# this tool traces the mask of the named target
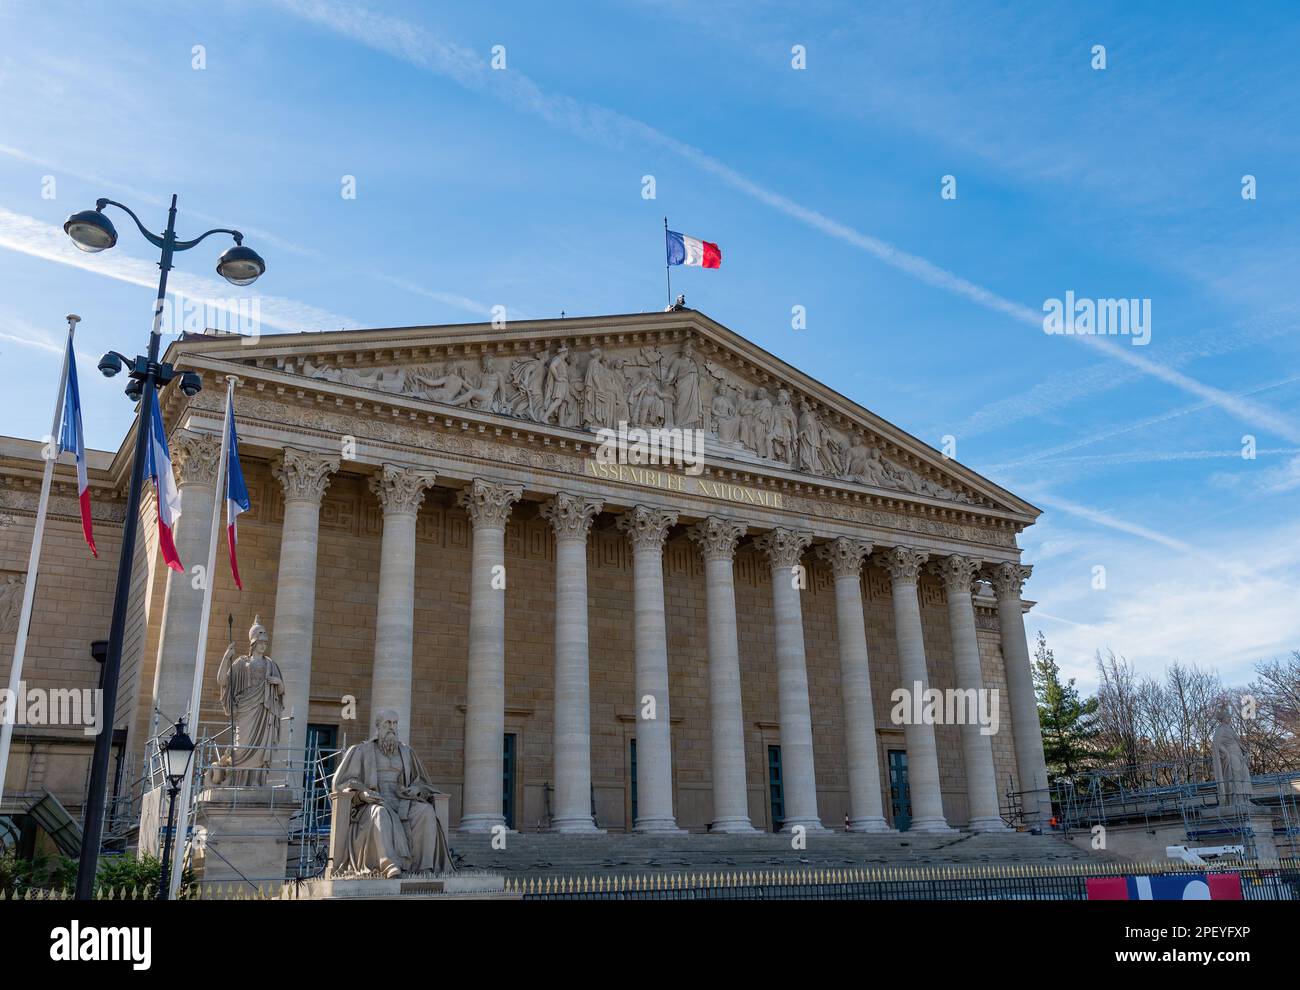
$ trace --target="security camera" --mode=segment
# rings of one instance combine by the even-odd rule
[[[196,395],[201,391],[202,384],[201,376],[194,372],[185,372],[181,375],[179,385],[181,390],[186,397],[192,397]]]
[[[122,362],[120,357],[115,353],[110,352],[101,358],[98,365],[98,369],[104,377],[111,378],[117,375],[122,369]]]
[[[143,383],[138,379],[132,378],[125,389],[125,394],[133,401],[140,401],[143,391]]]

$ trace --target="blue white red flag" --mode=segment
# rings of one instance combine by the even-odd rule
[[[146,472],[154,483],[158,516],[160,548],[164,561],[169,568],[179,572],[184,570],[177,553],[174,540],[175,528],[181,514],[181,497],[174,475],[156,389],[150,389],[150,400],[152,404],[151,435],[146,447]]]
[[[1163,875],[1086,878],[1087,899],[1094,900],[1243,900],[1240,873],[1178,873]]]
[[[718,269],[721,263],[721,251],[717,244],[705,241],[666,229],[667,264],[693,266]]]
[[[236,556],[237,538],[236,518],[242,513],[250,509],[250,501],[240,464],[233,401],[232,397],[228,404],[227,416],[228,448],[225,497],[226,501],[227,531],[231,569],[236,586],[242,591],[242,585]]]
[[[87,464],[77,374],[72,339],[69,335],[67,355],[67,375],[59,440],[56,456],[66,451],[72,451],[75,455],[78,484],[78,494],[83,533],[93,556],[98,557],[94,539],[87,475]]]

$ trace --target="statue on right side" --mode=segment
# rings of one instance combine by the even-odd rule
[[[1232,724],[1229,702],[1225,700],[1219,703],[1218,714],[1219,719],[1212,737],[1211,751],[1220,807],[1227,808],[1241,808],[1250,806],[1253,793],[1252,779],[1245,750]]]

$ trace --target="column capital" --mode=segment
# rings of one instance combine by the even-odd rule
[[[437,477],[434,473],[385,463],[381,467],[380,472],[369,479],[369,488],[378,497],[385,514],[417,514],[425,496],[426,489],[432,486]]]
[[[839,537],[827,543],[818,545],[814,551],[816,558],[829,563],[836,578],[859,578],[864,560],[871,552],[873,545],[870,541],[847,537]]]
[[[1032,573],[1032,566],[1008,562],[991,565],[987,568],[984,576],[991,583],[998,598],[1019,600],[1024,582]]]
[[[481,478],[475,478],[457,493],[457,504],[466,510],[475,527],[504,528],[514,503],[522,497],[522,485],[512,485]]]
[[[894,583],[916,584],[922,567],[929,559],[929,553],[904,546],[894,546],[881,554],[881,562]]]
[[[772,570],[788,570],[798,564],[804,552],[811,543],[813,536],[812,532],[791,530],[783,527],[777,527],[755,540],[755,547],[768,556]]]
[[[678,514],[674,511],[656,509],[642,505],[638,505],[620,515],[616,524],[619,529],[626,533],[635,551],[646,550],[661,550],[669,530],[677,522]]]
[[[272,467],[273,476],[282,484],[285,501],[307,501],[319,504],[334,472],[339,469],[340,459],[311,452],[285,448],[281,456],[277,458]]]
[[[194,433],[182,430],[173,435],[170,447],[173,466],[176,472],[178,486],[193,484],[215,487],[221,448],[221,437],[208,433]]]
[[[552,524],[557,540],[566,539],[586,541],[595,518],[603,508],[603,500],[561,492],[541,506],[539,511],[541,516]]]
[[[748,525],[722,516],[710,516],[688,529],[687,536],[700,547],[701,553],[705,559],[733,560],[739,539],[748,531]]]
[[[958,555],[950,555],[930,561],[928,568],[929,572],[941,578],[949,594],[970,594],[972,587],[972,583],[983,564],[979,559]]]

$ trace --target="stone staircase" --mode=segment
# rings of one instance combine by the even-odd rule
[[[927,835],[922,833],[868,834],[829,833],[807,835],[807,849],[793,850],[789,835],[765,833],[744,836],[700,834],[670,835],[560,835],[541,833],[508,833],[505,849],[493,849],[491,836],[451,834],[450,841],[456,865],[515,878],[526,877],[766,870],[779,869],[998,864],[1009,865],[1104,861],[1111,859],[1071,845],[1058,836],[1023,833]]]

